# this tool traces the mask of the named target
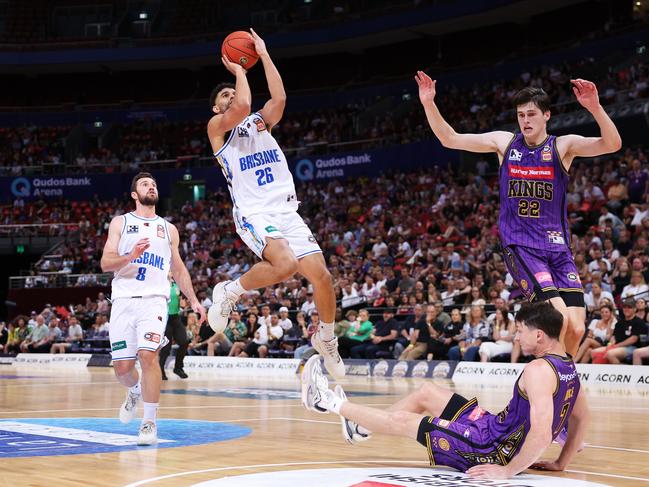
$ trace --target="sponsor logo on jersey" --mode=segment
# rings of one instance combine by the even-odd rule
[[[527,179],[545,179],[550,180],[554,179],[554,167],[534,166],[536,167],[528,166],[530,167],[525,166],[509,165],[509,173],[510,177],[520,178]]]
[[[474,421],[476,421],[480,419],[485,414],[485,410],[480,407],[475,407],[469,416],[469,420]]]
[[[552,231],[548,231],[547,233],[548,235],[548,239],[549,243],[560,245],[564,245],[565,244],[565,240],[561,232]]]
[[[163,225],[159,224],[157,227],[157,236],[164,239],[165,237],[165,229]]]
[[[522,157],[522,153],[516,149],[512,148],[510,151],[508,159],[510,161],[521,161]]]
[[[259,132],[265,131],[267,129],[266,124],[262,118],[258,117],[257,117],[253,119],[253,123],[256,124],[257,130]]]
[[[239,126],[238,129],[238,135],[240,138],[249,137],[249,134],[246,128]]]
[[[567,278],[571,281],[581,283],[579,275],[573,272],[571,272],[567,274]]]
[[[525,279],[521,279],[520,285],[523,290],[527,290],[529,286],[527,281]]]
[[[126,233],[129,234],[138,233],[139,229],[139,226],[137,225],[127,225],[127,229]]]
[[[543,147],[542,154],[542,159],[544,162],[548,162],[552,160],[551,146],[547,145]]]
[[[535,277],[538,282],[541,283],[546,282],[553,283],[553,281],[552,277],[550,273],[546,271],[541,271],[543,272],[539,272],[535,273]]]
[[[444,438],[440,438],[439,441],[439,448],[444,451],[449,451],[450,449],[450,445],[448,441]]]
[[[146,332],[144,336],[144,339],[155,343],[160,343],[161,337],[159,334],[150,332]]]
[[[120,341],[112,344],[111,349],[112,351],[116,351],[124,349],[127,347],[126,341]]]

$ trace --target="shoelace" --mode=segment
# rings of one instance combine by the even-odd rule
[[[153,424],[148,422],[141,426],[141,432],[145,433],[149,433],[153,432]]]
[[[322,340],[320,341],[324,344],[325,350],[329,356],[333,356],[336,360],[340,360],[340,356],[339,355],[336,341],[334,340],[326,341]]]
[[[226,297],[222,304],[221,309],[221,315],[224,316],[229,316],[233,310],[234,308],[234,301],[230,298]]]

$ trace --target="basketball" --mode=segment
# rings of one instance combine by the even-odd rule
[[[245,31],[235,31],[227,36],[223,41],[221,51],[223,56],[232,62],[239,64],[247,70],[253,67],[259,59],[259,57],[255,49],[254,42],[251,34]]]

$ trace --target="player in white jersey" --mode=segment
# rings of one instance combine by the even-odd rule
[[[215,330],[222,330],[236,301],[248,290],[270,286],[287,279],[297,272],[306,277],[313,286],[316,305],[322,319],[319,331],[312,338],[313,347],[325,358],[325,366],[334,377],[345,376],[344,365],[338,353],[337,339],[332,331],[335,314],[335,295],[330,274],[319,246],[313,234],[297,212],[298,204],[293,179],[287,164],[286,157],[269,131],[282,117],[286,100],[286,96],[280,75],[269,55],[263,40],[251,29],[256,49],[262,63],[271,97],[260,111],[250,114],[251,94],[245,70],[239,65],[222,57],[223,64],[236,78],[236,84],[222,83],[212,92],[210,102],[214,115],[208,123],[207,130],[210,142],[227,182],[233,201],[233,215],[238,235],[261,260],[237,280],[218,283],[213,292],[213,304],[208,313],[208,321]]]
[[[120,383],[129,388],[126,399],[120,409],[120,420],[126,424],[136,416],[138,400],[143,397],[144,414],[138,437],[138,445],[149,445],[157,442],[156,417],[160,393],[161,373],[159,366],[158,353],[163,344],[167,317],[167,305],[169,293],[168,275],[170,271],[181,290],[188,298],[192,307],[200,316],[200,323],[205,319],[205,311],[195,295],[190,276],[178,252],[179,234],[175,226],[155,214],[155,206],[158,200],[157,184],[151,174],[142,172],[134,177],[131,186],[131,196],[135,202],[136,211],[115,217],[111,222],[101,261],[103,272],[115,272],[112,284],[112,305],[109,328],[109,334],[114,371]],[[134,365],[138,358],[142,372],[142,382]]]

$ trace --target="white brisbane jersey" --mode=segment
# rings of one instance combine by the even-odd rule
[[[112,281],[112,299],[136,297],[162,296],[169,300],[170,286],[168,279],[171,263],[171,241],[166,220],[159,216],[150,219],[137,216],[133,213],[128,213],[122,216],[124,220],[120,240],[118,246],[118,255],[125,255],[130,253],[138,241],[143,238],[148,238],[150,246],[139,258],[131,262],[116,272]]]
[[[259,213],[282,213],[296,211],[298,207],[294,182],[284,154],[274,138],[269,132],[265,122],[259,113],[255,112],[245,118],[241,124],[233,128],[227,140],[215,155],[226,179],[234,205],[234,211],[246,217]]]

